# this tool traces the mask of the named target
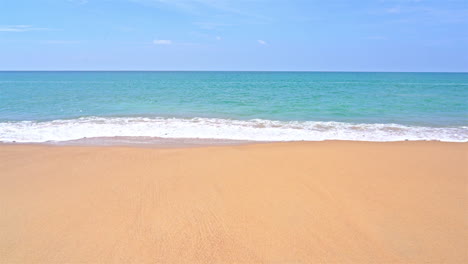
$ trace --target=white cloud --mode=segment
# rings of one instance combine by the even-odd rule
[[[267,45],[267,42],[263,40],[257,40],[258,43],[262,45]]]
[[[34,27],[30,25],[6,25],[4,26],[0,26],[0,32],[20,32],[35,31],[48,30],[52,30],[48,28],[40,28]]]
[[[153,44],[158,45],[171,45],[172,43],[172,41],[170,40],[153,40]]]
[[[216,36],[216,40],[221,40],[222,38],[220,36]]]

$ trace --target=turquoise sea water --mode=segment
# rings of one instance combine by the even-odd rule
[[[35,142],[72,140],[87,137],[139,137],[230,139],[257,140],[311,140],[340,139],[381,141],[429,139],[449,141],[468,141],[468,73],[363,73],[321,72],[0,72],[0,141]]]

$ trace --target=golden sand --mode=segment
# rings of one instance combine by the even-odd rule
[[[179,149],[153,149],[122,147],[66,147],[15,145],[0,145],[0,263],[313,263],[468,263],[468,143],[413,142],[383,143],[355,142],[300,142]]]

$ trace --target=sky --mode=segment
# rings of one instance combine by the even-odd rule
[[[399,71],[468,72],[468,0],[123,0],[0,0],[0,70],[193,70],[288,71]]]

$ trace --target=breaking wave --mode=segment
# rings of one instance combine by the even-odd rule
[[[174,138],[219,139],[260,141],[312,141],[335,140],[372,141],[436,140],[454,142],[468,142],[468,126],[452,127],[433,127],[407,126],[396,124],[356,124],[340,122],[292,121],[276,121],[259,119],[245,120],[239,120],[212,118],[190,118],[110,117],[81,117],[83,118],[46,121],[28,121],[6,122],[0,123],[0,142],[43,142],[66,141],[88,138],[117,137],[152,137],[173,139]]]

